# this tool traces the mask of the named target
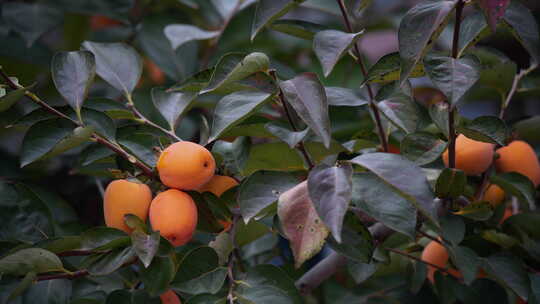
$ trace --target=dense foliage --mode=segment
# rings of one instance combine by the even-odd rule
[[[540,217],[537,187],[540,182],[540,164],[533,148],[540,148],[540,116],[534,116],[540,97],[538,3],[516,0],[199,0],[56,0],[12,1],[1,1],[0,13],[0,303],[180,303],[325,303],[540,303]]]

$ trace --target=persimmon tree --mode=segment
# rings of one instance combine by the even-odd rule
[[[536,188],[540,182],[540,165],[533,149],[539,142],[539,116],[515,119],[507,114],[526,107],[517,101],[539,100],[540,35],[534,13],[520,0],[454,0],[392,1],[212,0],[197,1],[107,0],[78,1],[43,0],[39,1],[5,1],[1,3],[0,97],[2,172],[0,186],[0,303],[390,303],[540,303],[540,220]],[[170,191],[165,205],[176,205],[175,196],[197,208],[185,214],[183,207],[163,207],[150,218],[168,217],[160,227],[180,227],[196,224],[196,231],[187,243],[172,241],[144,217],[122,211],[141,200],[148,204],[148,188],[154,196]],[[215,172],[189,175],[162,183],[159,175],[189,167],[192,155],[175,149],[176,165],[157,163],[163,149],[182,141],[195,142],[197,151],[207,149],[215,160]],[[368,56],[370,34],[377,36],[381,28],[396,33],[396,49]],[[117,178],[144,185],[125,183],[107,203],[107,213],[122,212],[124,223],[103,219],[104,188]],[[188,184],[216,173],[216,184],[171,190],[165,185]],[[477,105],[479,115],[465,115],[469,105]],[[139,215],[153,206],[136,209]]]

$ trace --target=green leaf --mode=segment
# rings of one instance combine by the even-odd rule
[[[113,142],[116,140],[116,125],[113,119],[106,114],[97,110],[93,110],[85,108],[83,108],[81,113],[82,119],[86,126],[92,127],[95,132],[109,140]]]
[[[125,95],[130,95],[137,84],[140,78],[142,71],[142,60],[135,50],[129,45],[122,43],[104,43],[85,41],[82,45],[83,48],[93,53],[95,57],[96,67],[97,74],[113,87],[120,91]]]
[[[483,261],[482,268],[489,274],[494,276],[497,280],[514,291],[517,295],[526,300],[529,294],[529,288],[530,284],[528,276],[520,260],[514,256],[503,254],[498,254],[487,257]]]
[[[477,274],[480,263],[481,262],[478,256],[474,251],[469,248],[462,246],[458,246],[449,248],[450,256],[457,268],[463,276],[465,284],[469,285],[477,278]]]
[[[360,106],[368,104],[368,98],[362,94],[357,94],[354,90],[346,88],[336,87],[325,87],[325,92],[327,97],[327,101],[330,106]]]
[[[450,168],[444,168],[441,173],[437,179],[435,190],[437,197],[442,198],[451,198],[455,199],[464,194],[467,182],[467,178],[465,174],[462,170]]]
[[[491,34],[486,21],[482,13],[477,12],[465,17],[461,25],[460,32],[459,49],[458,58],[462,56],[465,51],[470,48],[476,44],[481,40]]]
[[[290,80],[284,81],[279,84],[284,96],[285,100],[293,107],[296,112],[315,134],[321,137],[326,148],[330,148],[331,134],[330,121],[328,111],[328,105],[325,90],[315,73],[303,73]]]
[[[170,93],[160,88],[153,88],[151,92],[152,98],[153,103],[158,110],[168,123],[170,130],[175,130],[178,122],[181,116],[188,111],[195,100],[197,94],[192,92],[180,93]]]
[[[474,202],[458,210],[454,214],[460,215],[473,220],[480,221],[485,221],[489,219],[493,214],[493,206],[488,202]]]
[[[30,272],[40,273],[58,271],[62,271],[63,265],[60,259],[52,252],[39,248],[27,248],[15,252],[1,259],[0,260],[0,273],[16,275],[20,276],[25,275]]]
[[[529,278],[531,283],[531,292],[529,296],[529,300],[532,301],[536,301],[537,304],[540,303],[540,275],[538,274],[529,274]]]
[[[457,105],[458,103],[465,94],[480,78],[480,64],[476,57],[472,56],[468,56],[458,59],[437,54],[430,54],[425,58],[424,62],[427,73],[436,86],[445,94],[449,103],[453,106]]]
[[[23,37],[26,42],[26,47],[30,48],[39,37],[61,23],[63,15],[62,12],[56,9],[40,3],[29,3],[13,2],[11,3],[5,3],[2,7],[2,18],[9,28],[16,32]]]
[[[119,136],[118,143],[129,151],[136,157],[151,167],[155,167],[157,163],[157,157],[152,147],[159,147],[159,143],[155,136],[147,134],[139,133],[133,133],[129,135],[125,134],[123,136]]]
[[[224,231],[217,235],[213,241],[209,242],[208,246],[215,250],[219,257],[219,265],[224,265],[229,261],[229,256],[234,249],[233,240],[229,233]]]
[[[223,267],[220,267],[213,270],[203,274],[195,278],[188,281],[173,284],[173,289],[177,291],[194,295],[205,294],[209,293],[212,294],[216,294],[222,287],[225,281],[227,274],[227,268]]]
[[[386,55],[382,57],[369,69],[368,74],[364,81],[372,83],[387,82],[395,81],[400,79],[401,63],[401,58],[399,52],[395,52]],[[425,75],[424,66],[422,62],[418,62],[413,68],[409,77],[414,78],[421,77]]]
[[[479,141],[496,144],[503,146],[506,144],[506,140],[509,133],[506,125],[504,121],[495,116],[481,116],[473,120],[458,127],[458,132],[463,134],[467,137]]]
[[[439,222],[437,220],[436,207],[433,202],[434,196],[425,175],[417,165],[410,161],[399,155],[386,153],[370,153],[358,156],[351,160],[352,163],[362,166],[376,175],[384,182],[396,190],[400,195],[409,201],[426,217],[436,224]]]
[[[410,279],[410,283],[411,287],[410,288],[411,292],[416,293],[421,289],[424,284],[425,281],[427,276],[427,266],[425,263],[419,262],[413,262],[412,265],[412,272],[413,272]]]
[[[409,10],[403,18],[400,23],[398,34],[400,56],[402,60],[402,66],[400,74],[400,80],[402,84],[409,76],[414,68],[428,50],[439,36],[448,21],[451,12],[458,1],[447,1],[427,0],[418,4]]]
[[[298,180],[291,174],[282,172],[264,171],[257,171],[251,175],[241,184],[238,195],[238,202],[240,207],[240,211],[246,223],[248,222],[264,209],[273,203],[277,201],[281,194],[298,184]]]
[[[251,40],[253,41],[256,36],[265,26],[270,25],[274,21],[280,17],[284,15],[290,10],[296,7],[300,3],[305,0],[260,0],[257,5],[251,29]]]
[[[72,295],[73,289],[73,284],[71,280],[65,279],[57,279],[51,280],[37,282],[32,285],[22,296],[23,303],[48,304],[65,303],[69,303]]]
[[[201,94],[208,93],[222,88],[232,83],[243,79],[257,72],[266,72],[268,69],[270,64],[269,59],[265,53],[255,52],[247,55],[243,53],[229,53],[222,57],[217,64],[213,72],[208,84],[200,93]]]
[[[52,78],[57,89],[70,106],[80,115],[81,108],[88,94],[88,91],[94,79],[96,71],[96,65],[94,56],[91,52],[85,51],[76,51],[72,52],[61,52],[56,54],[52,59],[51,70]]]
[[[32,271],[29,271],[17,286],[16,289],[11,292],[7,300],[7,302],[13,301],[14,299],[18,297],[28,289],[32,284],[36,278],[37,276],[36,272]]]
[[[107,16],[114,19],[127,21],[128,15],[131,9],[135,5],[133,0],[93,1],[88,2],[84,1],[60,0],[45,0],[45,2],[50,5],[69,12],[74,12],[89,15],[100,15]]]
[[[270,228],[266,225],[262,223],[255,220],[253,220],[246,224],[244,221],[237,222],[236,235],[236,240],[239,247],[242,247],[251,243],[259,239],[270,232]]]
[[[97,276],[107,275],[112,273],[120,268],[125,264],[132,261],[135,256],[135,253],[132,247],[127,247],[123,248],[118,248],[108,252],[104,253],[96,254],[89,256],[82,261],[82,265],[87,268],[88,272],[92,275]]]
[[[165,257],[155,257],[149,267],[142,269],[140,275],[142,283],[143,282],[145,290],[152,296],[158,296],[165,292],[170,288],[170,284],[174,278],[176,273],[176,266],[173,258],[169,256]]]
[[[343,230],[342,234],[343,242],[339,243],[336,240],[333,236],[328,240],[329,245],[336,251],[350,259],[357,262],[370,263],[375,247],[371,233],[369,231],[355,214],[349,212],[346,216],[343,225]]]
[[[47,159],[53,157],[66,151],[70,150],[83,144],[89,142],[90,138],[94,132],[94,128],[91,126],[86,127],[76,127],[71,134],[63,139],[51,150],[40,159]]]
[[[496,90],[501,96],[505,96],[511,88],[514,78],[517,72],[517,65],[505,55],[495,49],[482,48],[478,47],[468,52],[480,59],[481,65],[481,74],[479,84]]]
[[[518,173],[514,172],[510,172],[508,173],[501,173],[490,177],[490,181],[495,184],[501,187],[506,193],[517,197],[522,204],[523,207],[535,208],[535,188],[530,179]]]
[[[203,30],[195,26],[187,24],[170,24],[164,28],[165,35],[169,40],[173,49],[176,49],[187,42],[195,40],[206,40],[215,38],[219,36],[221,32],[219,31],[209,31]]]
[[[262,92],[242,91],[233,93],[222,98],[218,103],[214,111],[214,119],[212,125],[209,141],[213,141],[220,137],[220,135],[227,131],[251,115],[261,107],[266,102],[270,100],[271,94]]]
[[[96,227],[81,233],[81,246],[80,250],[93,250],[101,248],[106,248],[110,249],[112,245],[126,239],[129,240],[125,232],[117,229],[106,227]]]
[[[147,234],[140,230],[136,230],[132,232],[131,237],[133,248],[136,254],[139,258],[145,267],[148,268],[158,250],[160,241],[160,236],[159,232],[152,232],[151,234]]]
[[[516,1],[512,1],[508,7],[503,18],[503,24],[509,28],[512,33],[529,53],[534,63],[540,63],[540,34],[538,28],[538,24],[532,12],[524,5]]]
[[[302,20],[290,19],[281,19],[273,22],[270,26],[271,29],[296,37],[308,40],[312,40],[315,35],[319,32],[323,30],[328,29],[325,26],[307,21]]]
[[[281,140],[285,142],[292,149],[294,149],[306,136],[309,130],[309,127],[304,130],[295,132],[290,130],[286,124],[274,121],[269,123],[265,124],[265,129]]]
[[[356,284],[361,284],[372,276],[377,270],[378,266],[375,262],[369,263],[363,263],[354,261],[350,260],[352,261],[348,261],[348,271],[351,276]]]
[[[441,140],[436,136],[430,133],[424,132],[420,132],[416,133],[412,133],[408,134],[402,139],[400,148],[401,154],[410,160],[421,166],[431,163],[438,159],[443,152],[445,151],[447,144],[446,142]]]
[[[227,299],[225,296],[220,296],[208,294],[201,294],[189,298],[186,304],[222,304],[226,303]]]
[[[70,135],[74,128],[73,124],[67,121],[59,119],[51,119],[36,123],[28,130],[23,140],[21,152],[21,168],[39,159],[48,153],[52,151],[55,146]]]
[[[322,66],[324,75],[327,78],[337,63],[348,51],[356,42],[363,32],[353,33],[347,33],[335,30],[324,30],[319,32],[314,36],[313,43],[313,49]]]
[[[412,204],[411,204],[391,187],[375,175],[371,173],[355,173],[352,178],[352,201],[354,205],[367,214],[392,229],[400,232],[414,239],[417,217],[416,210]]]
[[[9,92],[9,93],[0,97],[0,112],[3,112],[7,110],[17,102],[23,97],[24,97],[26,92],[28,88],[21,88]]]
[[[317,213],[310,198],[308,191],[308,182],[303,182],[280,195],[278,205],[278,214],[284,235],[288,239],[295,261],[295,267],[298,268],[306,261],[317,254],[322,249],[329,231]]]
[[[430,105],[428,109],[429,114],[433,122],[438,128],[445,136],[447,139],[449,136],[449,126],[448,121],[450,105],[445,102],[439,102]],[[456,126],[457,124],[458,117],[456,117]]]
[[[331,167],[323,164],[315,167],[310,172],[308,178],[308,188],[310,198],[319,216],[329,229],[338,243],[341,243],[341,232],[343,224],[343,220],[348,209],[352,193],[352,165],[346,164]]]
[[[300,304],[304,302],[294,284],[294,281],[288,277],[286,273],[277,267],[272,265],[259,265],[247,270],[246,274],[241,279],[244,284],[239,284],[235,290],[235,294],[239,299],[240,302],[244,302],[262,304],[273,304],[277,303],[284,304]]]
[[[416,132],[420,125],[421,107],[409,96],[398,93],[379,102],[377,106],[384,116],[394,125],[407,133],[411,133]]]
[[[248,159],[251,145],[249,137],[237,137],[233,142],[229,142],[220,140],[216,141],[212,147],[212,152],[215,157],[217,162],[227,170],[230,174],[240,174],[245,176],[245,166]]]

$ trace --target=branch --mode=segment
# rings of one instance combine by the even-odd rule
[[[333,252],[305,273],[301,278],[297,280],[295,284],[302,294],[307,294],[317,287],[323,282],[334,274],[338,269],[340,267],[346,264],[347,258],[334,251]],[[368,228],[376,242],[380,243],[390,235],[393,231],[380,223],[377,223]]]
[[[500,110],[499,117],[500,119],[504,119],[505,112],[511,100],[517,91],[519,83],[523,78],[535,70],[538,66],[538,64],[534,63],[536,64],[532,64],[529,68],[521,70],[518,74],[514,77],[513,82],[511,89],[506,98],[503,102]]]
[[[91,137],[93,139],[97,142],[105,146],[121,156],[126,159],[137,167],[142,170],[143,174],[147,175],[148,177],[155,178],[155,176],[151,168],[146,165],[132,155],[127,152],[117,144],[113,143],[102,137],[98,133],[93,133]],[[25,96],[51,113],[61,118],[69,120],[77,126],[81,127],[85,126],[82,123],[73,119],[61,112],[52,107],[42,100],[36,95],[30,91],[26,91]],[[13,82],[5,72],[0,65],[0,75],[5,81],[11,89],[20,89],[24,87]]]
[[[38,276],[36,280],[38,281],[42,281],[58,279],[70,279],[70,280],[89,275],[89,272],[86,270],[81,270],[76,272],[68,273],[56,274],[52,275],[48,275]]]
[[[385,133],[382,123],[379,110],[375,103],[373,90],[369,82],[366,82],[366,87],[368,91],[369,99],[369,104],[372,111],[374,115],[376,125],[378,130],[378,134],[381,142],[382,147],[384,152],[388,152],[388,144]],[[336,0],[340,8],[343,18],[345,24],[347,29],[351,33],[353,33],[353,29],[348,16],[343,0]],[[363,75],[365,79],[367,79],[368,73],[366,68],[362,60],[361,54],[357,43],[354,43],[354,49],[356,60],[360,67]]]

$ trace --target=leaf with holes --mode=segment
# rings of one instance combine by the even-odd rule
[[[406,81],[416,65],[439,36],[448,21],[451,12],[458,1],[446,1],[427,0],[416,5],[408,11],[401,21],[398,33],[400,57],[402,61],[401,65],[400,80],[402,84]]]
[[[307,182],[302,182],[295,187],[282,194],[279,198],[278,207],[278,214],[285,236],[289,241],[294,257],[296,268],[300,267],[303,263],[318,253],[322,248],[329,231],[326,227],[314,208],[309,195]]]
[[[325,30],[319,32],[314,36],[313,43],[313,49],[322,66],[325,77],[328,77],[339,60],[356,42],[363,32],[355,33],[347,33],[335,30]]]
[[[322,138],[324,144],[327,149],[330,145],[331,137],[330,121],[328,111],[328,104],[325,90],[315,73],[303,73],[292,79],[280,83],[279,85],[283,93],[285,100],[293,107],[296,112],[311,129],[316,134]]]
[[[316,167],[311,170],[308,177],[308,188],[310,198],[319,216],[330,230],[338,243],[341,243],[341,232],[343,225],[343,220],[348,209],[349,204],[351,200],[352,184],[352,166],[349,164],[344,164],[340,166],[328,166],[323,164]]]
[[[165,37],[166,36],[170,42],[173,49],[176,49],[187,42],[195,40],[206,40],[218,37],[221,32],[219,31],[209,31],[203,30],[195,26],[187,24],[170,24],[164,28]]]
[[[427,73],[436,86],[444,93],[451,104],[453,106],[457,105],[460,100],[464,95],[480,78],[480,65],[478,59],[473,56],[467,56],[457,59],[437,54],[429,54],[424,61]]]

